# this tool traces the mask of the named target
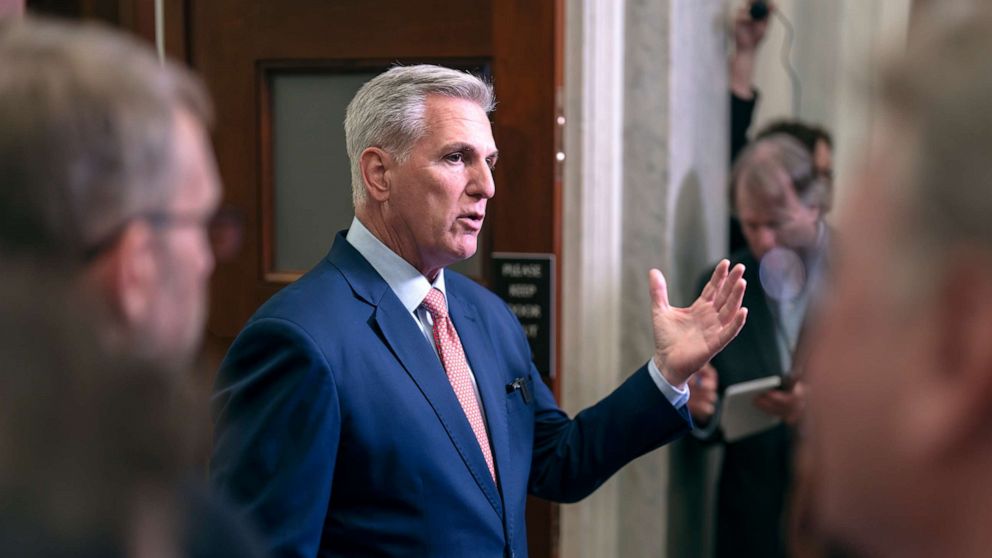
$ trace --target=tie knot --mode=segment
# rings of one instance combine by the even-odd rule
[[[422,304],[435,319],[443,318],[447,316],[447,308],[445,298],[442,292],[436,288],[431,288],[431,289],[426,296]]]

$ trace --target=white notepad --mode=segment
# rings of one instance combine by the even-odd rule
[[[721,426],[726,441],[733,442],[768,429],[778,424],[782,420],[764,412],[754,405],[754,399],[764,393],[777,388],[781,385],[782,377],[775,375],[732,385],[725,390],[722,403]]]

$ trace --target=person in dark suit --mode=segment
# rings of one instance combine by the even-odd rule
[[[808,150],[788,135],[780,134],[758,139],[741,154],[732,176],[734,208],[741,221],[749,247],[732,255],[731,262],[745,265],[746,290],[743,303],[750,310],[749,319],[739,336],[697,373],[690,386],[693,396],[688,405],[697,424],[696,436],[705,442],[723,441],[719,427],[720,395],[731,385],[772,375],[786,376],[789,388],[759,397],[754,403],[763,411],[783,420],[777,427],[726,444],[718,487],[716,556],[753,557],[785,556],[785,533],[782,528],[784,506],[790,483],[792,428],[801,413],[805,396],[804,382],[793,379],[798,365],[793,358],[801,329],[822,273],[829,232],[822,219],[830,206],[830,182],[815,172]]]
[[[685,379],[735,335],[744,322],[742,268],[720,263],[700,300],[685,310],[668,306],[664,278],[654,269],[651,274],[656,354],[602,402],[570,418],[561,411],[535,369],[523,330],[507,306],[492,293],[444,267],[473,255],[489,199],[496,193],[491,170],[498,156],[488,117],[494,102],[490,86],[472,75],[436,66],[395,67],[365,84],[349,104],[345,123],[356,215],[349,230],[338,234],[326,259],[260,308],[235,340],[219,371],[215,398],[216,440],[211,470],[213,481],[254,516],[271,550],[279,556],[526,556],[525,503],[527,493],[569,503],[587,496],[627,462],[687,432],[691,424],[685,406]]]

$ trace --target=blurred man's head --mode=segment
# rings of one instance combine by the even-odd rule
[[[779,134],[786,134],[798,140],[808,151],[812,156],[813,167],[816,174],[827,179],[833,179],[833,140],[831,134],[824,128],[797,120],[781,120],[770,123],[757,133],[756,140]]]
[[[475,252],[488,201],[495,193],[492,171],[498,153],[487,114],[493,109],[494,100],[491,86],[471,74],[437,66],[394,67],[365,84],[349,105],[345,123],[356,214],[377,237],[427,277],[432,278],[440,268],[472,256]]]
[[[214,264],[205,228],[218,204],[220,194],[217,173],[204,127],[210,118],[210,104],[201,84],[189,73],[169,63],[161,64],[149,48],[128,37],[96,26],[73,26],[28,19],[0,23],[0,222],[0,251],[5,257],[37,260],[66,270],[91,286],[95,297],[105,302],[114,317],[116,342],[152,356],[189,357],[199,340],[206,311],[206,282]]]
[[[776,134],[752,142],[737,159],[732,174],[732,202],[750,251],[758,261],[775,247],[801,251],[812,248],[817,242],[821,218],[830,208],[830,182],[814,173],[810,154],[796,139],[784,134]]]
[[[953,556],[986,555],[992,547],[992,530],[988,529],[992,498],[992,316],[992,118],[992,20],[987,13],[955,27],[915,37],[909,53],[889,73],[884,87],[883,110],[864,175],[855,192],[855,203],[844,216],[834,289],[811,361],[811,428],[819,516],[829,535],[872,556]]]

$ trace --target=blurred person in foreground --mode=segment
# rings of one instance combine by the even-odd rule
[[[0,504],[0,546],[4,555],[30,558],[209,555],[182,552],[181,544],[192,519],[180,516],[175,486],[182,484],[191,460],[195,407],[189,393],[168,368],[102,350],[97,333],[105,314],[66,282],[61,275],[39,268],[5,262],[0,269]]]
[[[109,348],[180,366],[189,365],[200,343],[206,312],[207,280],[214,266],[207,228],[220,200],[220,186],[205,127],[211,118],[210,102],[198,79],[170,62],[160,63],[153,52],[138,41],[93,24],[75,26],[27,17],[0,23],[0,221],[0,251],[8,258],[29,260],[65,271],[108,311],[110,320],[102,333],[102,342]]]
[[[839,237],[833,293],[817,332],[809,368],[809,460],[813,520],[829,540],[859,555],[880,557],[987,556],[992,548],[992,481],[992,217],[992,71],[992,13],[984,5],[964,20],[915,30],[907,54],[889,69],[882,86],[881,108],[863,176],[841,221],[845,236]]]
[[[199,80],[172,63],[161,63],[149,48],[126,36],[95,25],[72,25],[29,18],[0,21],[0,202],[0,260],[6,265],[61,277],[87,304],[65,308],[93,330],[93,339],[104,354],[173,371],[173,382],[183,382],[198,347],[206,311],[206,282],[214,264],[206,230],[220,198],[219,182],[204,125],[210,120],[210,103]],[[174,486],[182,501],[181,517],[192,526],[182,550],[192,556],[254,555],[249,533],[242,533],[241,523],[193,481],[187,486]],[[142,423],[144,407],[134,406],[135,416],[117,418]],[[41,414],[46,401],[35,400]],[[23,373],[8,366],[7,375]],[[48,350],[64,350],[53,342]]]
[[[497,193],[492,173],[498,154],[488,116],[495,106],[491,86],[473,75],[435,65],[393,67],[365,84],[347,107],[345,123],[356,214],[349,230],[338,233],[327,257],[259,309],[233,343],[219,373],[216,396],[216,444],[210,472],[214,481],[255,516],[271,550],[287,556],[527,556],[525,505],[528,494],[569,503],[586,497],[629,461],[686,433],[691,425],[685,406],[685,379],[735,336],[744,322],[742,268],[720,263],[703,295],[689,308],[671,308],[661,272],[650,272],[655,351],[638,371],[599,403],[569,418],[558,406],[534,365],[521,324],[501,299],[469,279],[444,267],[474,255],[489,200]]]
[[[785,509],[792,476],[793,428],[801,417],[805,401],[805,384],[797,378],[801,364],[795,357],[801,331],[822,282],[830,234],[823,218],[830,208],[830,182],[816,172],[808,150],[791,136],[780,132],[754,141],[740,154],[732,174],[732,204],[747,241],[747,248],[731,255],[731,262],[745,264],[746,289],[743,303],[749,310],[749,319],[739,335],[696,374],[690,385],[691,396],[688,405],[696,425],[693,435],[704,442],[724,442],[724,456],[719,479],[716,516],[716,556],[721,557],[773,557],[786,555]],[[722,395],[730,385],[780,375],[786,387],[758,397],[754,403],[762,412],[781,420],[776,426],[737,440],[724,440],[721,426]]]

